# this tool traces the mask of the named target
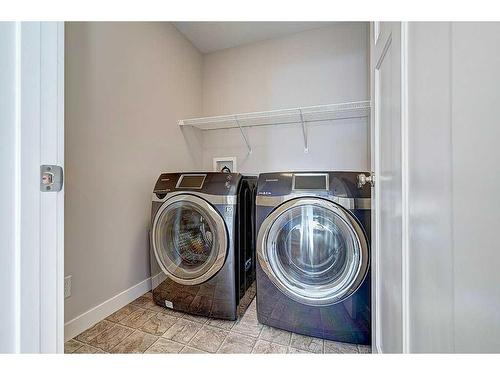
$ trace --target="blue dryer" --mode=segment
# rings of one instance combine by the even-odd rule
[[[370,221],[371,213],[370,186],[358,184],[358,176],[364,172],[290,172],[286,173],[266,173],[259,176],[256,202],[257,260],[257,310],[259,322],[267,325],[301,334],[339,341],[360,344],[370,344],[371,331],[370,284]]]

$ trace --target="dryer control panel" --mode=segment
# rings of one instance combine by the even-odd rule
[[[171,192],[180,191],[191,191],[214,195],[236,195],[241,178],[241,174],[235,173],[207,172],[190,172],[188,173],[165,173],[160,175],[155,185],[154,192],[160,198]]]

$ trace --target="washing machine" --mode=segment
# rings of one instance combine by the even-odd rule
[[[254,202],[257,177],[248,177],[235,173],[163,173],[158,179],[153,190],[150,239],[151,258],[152,292],[154,300],[160,306],[182,312],[216,318],[237,320],[238,304],[255,279],[254,226]]]
[[[257,319],[263,324],[301,334],[332,340],[360,344],[370,344],[371,321],[370,292],[370,186],[358,183],[359,175],[370,176],[367,172],[288,172],[284,173],[264,173],[259,176],[256,201],[256,229],[258,234],[256,243],[257,261],[256,275],[257,289]]]

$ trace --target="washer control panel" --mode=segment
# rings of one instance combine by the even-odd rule
[[[257,196],[286,196],[292,194],[309,195],[313,196],[332,195],[340,197],[365,198],[370,198],[371,194],[371,188],[366,185],[358,189],[357,175],[362,172],[317,172],[294,172],[264,173],[259,175],[257,191]]]

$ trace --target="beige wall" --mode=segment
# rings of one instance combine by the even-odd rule
[[[193,170],[197,161],[189,149],[175,120],[201,115],[202,56],[172,25],[165,23],[66,23],[66,80],[65,129],[66,154],[65,275],[72,275],[72,295],[65,303],[65,321],[70,320],[149,277],[148,233],[151,189],[160,171]]]
[[[204,56],[203,71],[203,115],[216,115],[268,110],[363,100],[369,100],[369,23],[335,23],[330,26],[298,33],[288,36],[219,51]],[[212,169],[212,158],[218,156],[237,156],[239,171],[253,173],[282,170],[306,170],[323,169],[364,170],[369,168],[369,127],[367,119],[312,124],[309,128],[309,153],[304,153],[301,126],[261,127],[247,130],[254,152],[247,156],[245,145],[238,129],[206,132],[203,136],[203,168]]]

